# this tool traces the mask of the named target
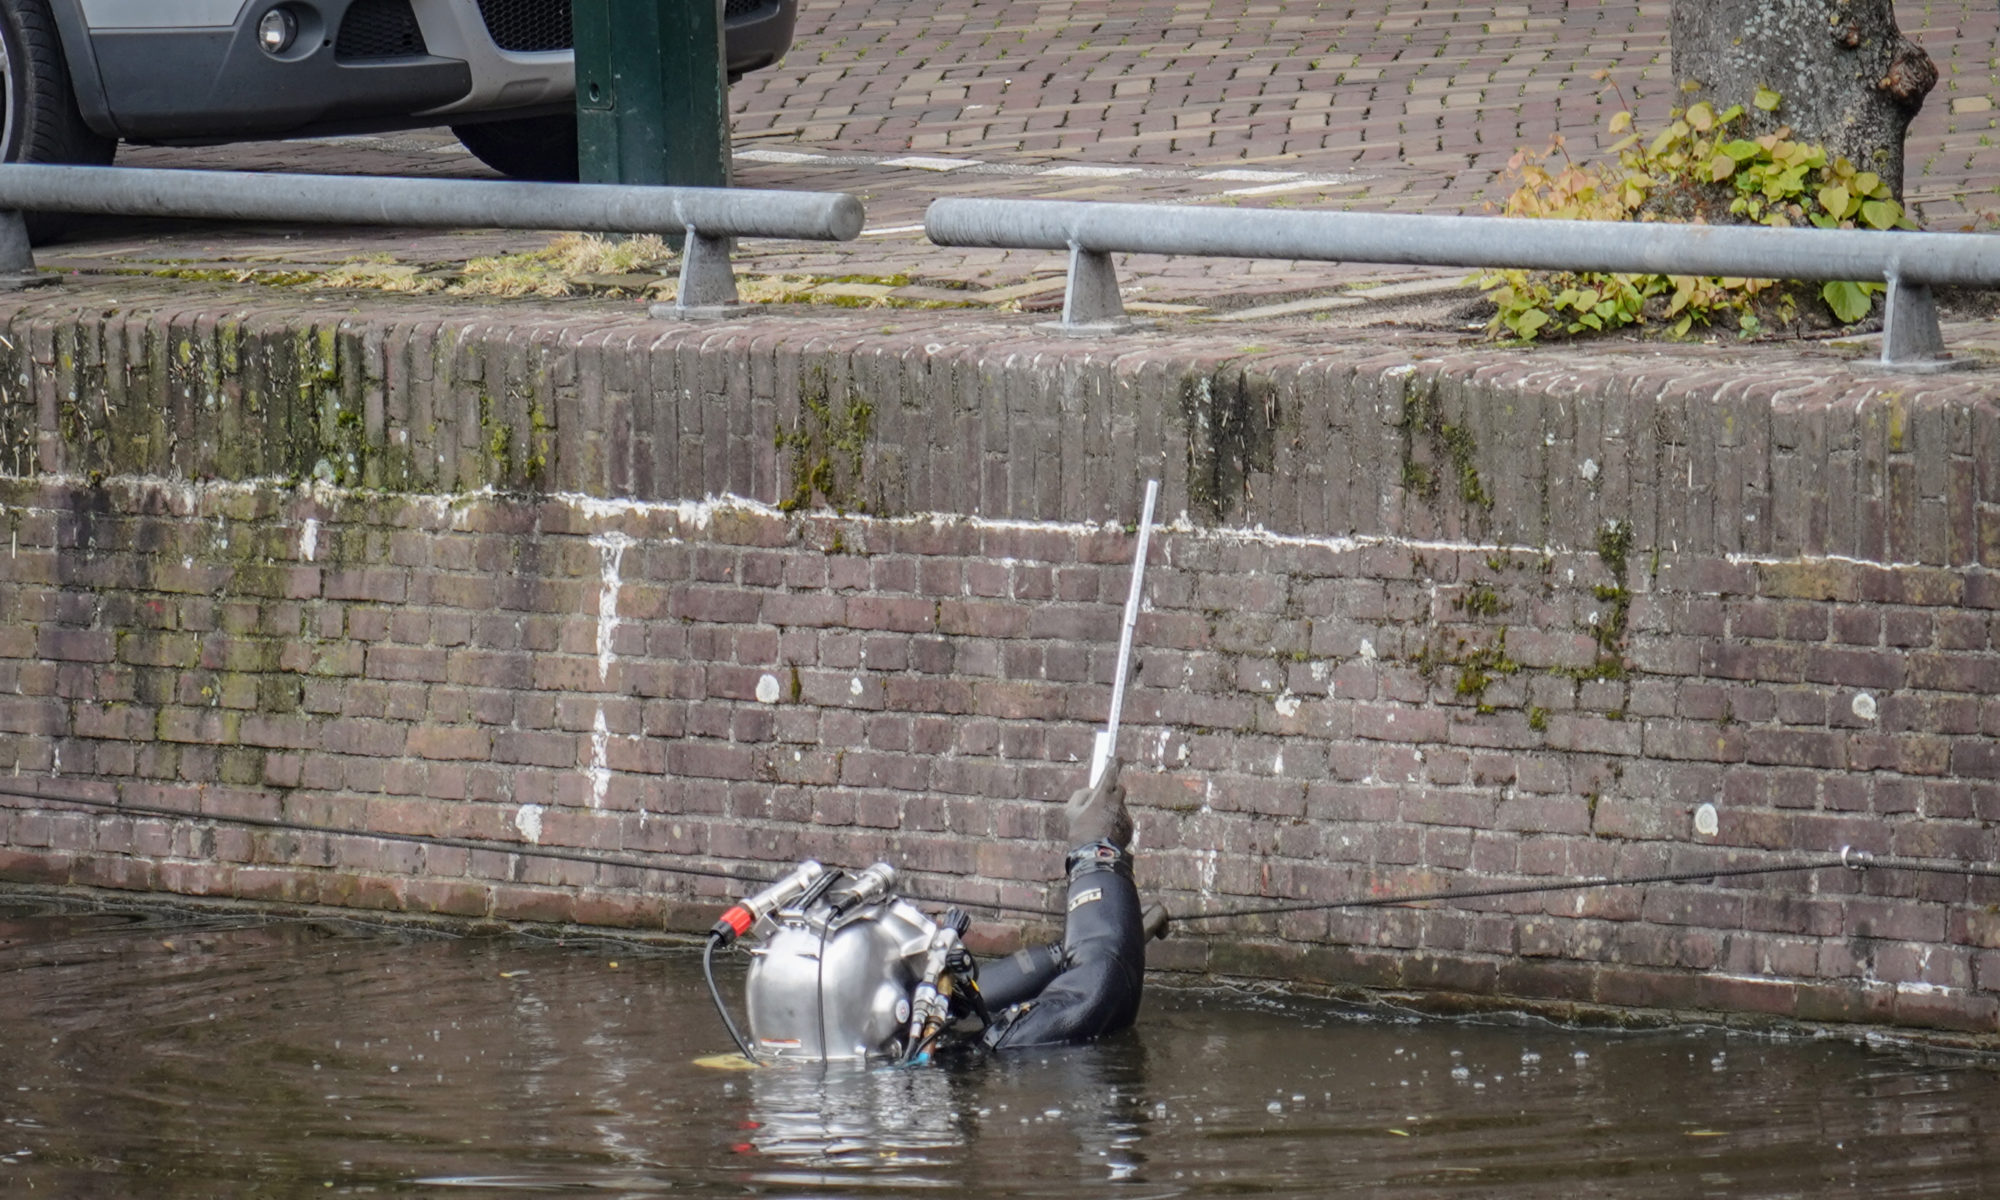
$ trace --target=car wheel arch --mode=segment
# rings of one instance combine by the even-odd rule
[[[79,113],[87,126],[101,136],[118,140],[122,135],[113,117],[91,42],[90,33],[78,0],[44,0],[54,19]]]

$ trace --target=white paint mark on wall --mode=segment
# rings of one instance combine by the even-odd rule
[[[1287,688],[1274,700],[1274,706],[1279,716],[1289,718],[1296,716],[1301,706],[1300,698],[1296,696]]]
[[[541,836],[541,819],[544,810],[542,806],[534,804],[522,804],[514,816],[514,824],[525,840],[530,844],[538,844]]]
[[[317,541],[319,530],[319,524],[316,518],[307,518],[302,525],[300,537],[300,557],[308,563],[316,560]]]
[[[1200,891],[1205,895],[1212,895],[1214,891],[1219,856],[1218,851],[1211,849],[1198,852],[1198,871],[1200,883]]]
[[[852,677],[850,683],[850,691],[851,695],[858,697],[862,695],[864,689],[862,681],[859,677]]]
[[[765,673],[759,678],[755,690],[756,699],[760,702],[766,704],[775,704],[781,693],[780,683],[775,675],[770,673]]]
[[[600,705],[595,714],[591,739],[591,762],[587,772],[592,788],[592,808],[599,808],[603,806],[611,776],[608,766],[608,751],[609,733],[604,711]]]
[[[618,593],[621,586],[620,572],[624,551],[633,544],[633,539],[622,532],[612,531],[593,535],[588,541],[599,550],[602,582],[599,599],[599,614],[597,632],[597,646],[600,683],[606,681],[613,658],[613,637],[620,622],[617,612]]]
[[[1711,803],[1702,803],[1696,810],[1694,816],[1694,830],[1700,837],[1715,837],[1719,829],[1719,819],[1716,807]]]
[[[1362,659],[1372,661],[1378,659],[1378,653],[1371,640],[1363,638],[1359,643],[1358,652]]]
[[[1877,701],[1869,693],[1861,692],[1856,694],[1851,702],[1851,711],[1857,718],[1868,721],[1872,721],[1876,719],[1878,711]]]

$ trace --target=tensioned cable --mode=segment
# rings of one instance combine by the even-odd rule
[[[64,796],[19,790],[0,785],[0,795],[55,804],[74,805],[125,814],[223,823],[288,832],[376,839],[385,841],[615,866],[743,882],[758,882],[739,873],[715,868],[663,864],[626,855],[573,850],[535,845],[441,835],[422,835],[388,831],[343,829],[273,818],[218,814],[161,806]]]
[[[60,805],[74,805],[113,813],[221,823],[293,833],[372,839],[424,846],[433,846],[652,871],[664,874],[727,880],[740,884],[760,884],[770,882],[741,872],[640,858],[625,854],[577,850],[494,840],[339,828],[273,818],[207,813],[179,808],[68,796],[57,796],[0,785],[0,796]],[[1035,908],[992,901],[961,899],[946,895],[919,895],[912,889],[906,893],[916,900],[988,910],[1042,916],[1054,915],[1045,907]]]
[[[1176,924],[1257,916],[1340,909],[1393,907],[1425,903],[1612,887],[1639,886],[1823,870],[1832,868],[1894,870],[1922,873],[2000,878],[2000,869],[1964,863],[1937,863],[1909,859],[1881,858],[1845,847],[1839,856],[1756,866],[1700,868],[1635,876],[1606,876],[1391,896],[1372,896],[1333,901],[1304,901],[1232,908],[1205,913],[1173,916]]]
[[[1306,901],[1227,909],[1205,913],[1174,916],[1175,923],[1183,923],[1345,908],[1391,907],[1439,901],[1472,899],[1606,887],[1689,882],[1700,880],[1816,870],[1845,865],[1860,867],[1860,862],[1843,863],[1838,857],[1826,860],[1751,867],[1713,868],[1628,877],[1600,877],[1460,890],[1448,890],[1399,896],[1367,897],[1328,902]]]
[[[1752,866],[1697,868],[1635,876],[1602,876],[1386,896],[1366,896],[1327,901],[1296,901],[1253,905],[1171,916],[1172,923],[1183,924],[1315,911],[1378,908],[1599,888],[1673,884],[1842,868],[1889,870],[2000,879],[2000,867],[1881,857],[1844,848],[1838,856]],[[362,838],[631,868],[668,874],[721,879],[741,884],[767,882],[735,871],[661,862],[624,855],[471,838],[335,828],[279,819],[206,813],[169,807],[64,796],[0,786],[0,796],[128,814],[227,824],[305,834]],[[1044,917],[1058,915],[1048,909],[927,894],[905,892],[913,900]]]

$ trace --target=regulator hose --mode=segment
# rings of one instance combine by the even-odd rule
[[[712,961],[714,951],[721,941],[720,937],[712,933],[704,940],[703,963],[704,976],[717,1012],[731,1038],[745,1058],[752,1063],[759,1062],[747,1041],[738,1030],[722,998],[713,973]]]

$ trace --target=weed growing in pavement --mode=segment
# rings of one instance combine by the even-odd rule
[[[564,296],[573,293],[575,276],[598,274],[630,274],[653,269],[672,257],[672,249],[654,234],[613,241],[593,234],[561,234],[542,250],[469,260],[459,281],[448,289],[452,294],[491,296]]]
[[[625,275],[653,271],[672,256],[672,249],[659,237],[650,235],[614,240],[594,235],[571,233],[558,236],[542,249],[514,254],[474,259],[467,262],[456,280],[425,266],[398,262],[388,254],[338,264],[311,282],[317,287],[373,290],[397,293],[509,297],[561,297],[576,292],[575,278],[590,275]]]
[[[1581,165],[1570,159],[1559,135],[1541,156],[1519,151],[1509,165],[1522,179],[1503,209],[1506,216],[1556,219],[1761,224],[1777,227],[1808,224],[1824,228],[1912,229],[1916,228],[1881,177],[1792,137],[1788,127],[1758,138],[1735,136],[1747,113],[1741,105],[1718,112],[1705,101],[1674,112],[1669,126],[1649,140],[1633,129],[1629,108],[1611,114],[1608,131],[1626,136],[1611,147],[1617,162]],[[1488,334],[1528,341],[1555,334],[1588,334],[1656,322],[1674,339],[1728,320],[1746,337],[1799,322],[1800,288],[1769,280],[1643,274],[1498,270],[1475,277],[1496,307]],[[1825,311],[1812,319],[1849,325],[1869,315],[1882,283],[1842,281],[1825,284],[1817,290]],[[1766,112],[1776,112],[1782,98],[1760,88],[1753,103]]]
[[[312,281],[314,287],[375,290],[395,293],[418,294],[438,291],[444,287],[444,281],[428,273],[424,265],[398,262],[392,255],[380,254],[364,259],[341,263],[329,269]]]

